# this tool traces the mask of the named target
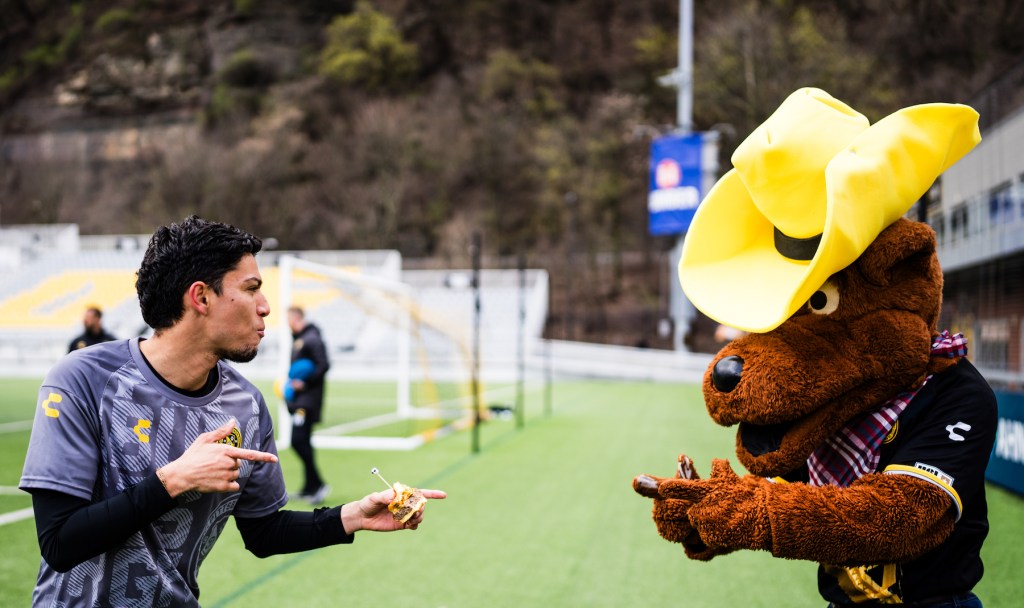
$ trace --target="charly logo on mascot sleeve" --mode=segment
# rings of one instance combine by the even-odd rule
[[[925,104],[902,109],[870,126],[867,118],[820,89],[804,88],[790,95],[771,117],[742,142],[732,157],[734,167],[719,180],[698,209],[684,243],[678,274],[685,294],[698,309],[722,324],[753,332],[768,332],[788,318],[824,284],[827,278],[859,257],[883,229],[895,221],[928,190],[935,178],[978,143],[977,112],[967,106],[952,104]]]

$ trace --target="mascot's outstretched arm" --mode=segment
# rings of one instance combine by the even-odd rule
[[[660,484],[664,482],[698,480],[699,476],[693,468],[691,459],[681,454],[675,479],[664,479],[645,475],[641,475],[634,479],[633,486],[636,492],[648,498],[654,499],[653,516],[659,534],[668,541],[681,543],[688,558],[703,561],[707,561],[719,555],[726,554],[739,547],[728,548],[722,547],[709,547],[700,536],[696,528],[691,524],[687,512],[695,504],[694,500],[667,497],[661,493]]]
[[[829,486],[815,487],[802,483],[778,483],[754,475],[737,476],[726,460],[715,459],[710,479],[658,478],[641,474],[634,481],[634,489],[640,494],[655,499],[654,518],[660,534],[668,540],[682,543],[689,558],[704,560],[738,549],[765,549],[778,557],[808,560],[838,565],[879,563],[913,558],[939,545],[953,529],[954,514],[949,496],[933,484],[909,477],[881,474],[866,475],[847,488]]]

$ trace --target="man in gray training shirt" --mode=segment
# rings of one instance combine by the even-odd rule
[[[155,231],[138,274],[137,288],[144,319],[155,331],[153,338],[113,341],[72,353],[51,370],[42,385],[20,487],[32,495],[42,560],[32,606],[199,606],[198,568],[232,515],[248,549],[260,557],[352,542],[355,531],[415,529],[423,519],[421,512],[404,525],[396,523],[386,508],[394,491],[371,494],[354,503],[307,512],[281,510],[288,498],[274,444],[271,418],[261,393],[225,361],[247,362],[255,357],[269,311],[255,257],[262,242],[237,228],[192,217]],[[427,498],[445,498],[443,491],[423,490]]]

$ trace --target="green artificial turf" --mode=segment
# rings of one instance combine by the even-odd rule
[[[814,563],[776,559],[763,552],[739,552],[704,563],[687,560],[680,547],[660,539],[650,518],[650,502],[634,494],[629,483],[640,472],[671,476],[678,452],[691,454],[700,473],[707,475],[712,457],[733,457],[734,430],[716,427],[705,413],[697,386],[636,383],[582,382],[555,385],[551,416],[544,415],[543,391],[528,393],[525,426],[518,430],[513,420],[491,420],[483,425],[479,453],[472,455],[469,431],[456,433],[409,452],[318,451],[319,464],[332,487],[331,504],[354,500],[383,486],[368,470],[376,465],[388,480],[447,490],[450,497],[427,505],[426,520],[419,530],[391,534],[359,533],[354,544],[260,560],[245,551],[234,525],[229,524],[200,571],[203,607],[416,605],[421,607],[530,606],[823,606],[816,592]],[[976,590],[988,606],[1013,605],[1023,589],[1017,570],[1024,561],[1024,500],[993,486],[989,493],[992,533],[984,548],[987,575]],[[28,605],[39,560],[32,520],[0,526],[0,606]],[[0,381],[0,420],[19,420],[31,415],[37,383]],[[28,438],[28,431],[0,433],[0,486],[16,485]],[[302,471],[292,451],[282,452],[282,466],[291,490],[297,489]],[[331,386],[329,407],[339,408],[361,392],[356,386]],[[29,506],[26,497],[0,495],[0,513]],[[330,415],[339,420],[348,416],[336,411]]]

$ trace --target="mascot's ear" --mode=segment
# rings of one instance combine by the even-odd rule
[[[929,278],[933,280],[941,274],[935,254],[936,243],[934,231],[926,224],[900,218],[881,233],[856,262],[857,267],[868,282],[881,287],[885,287],[915,278]]]

